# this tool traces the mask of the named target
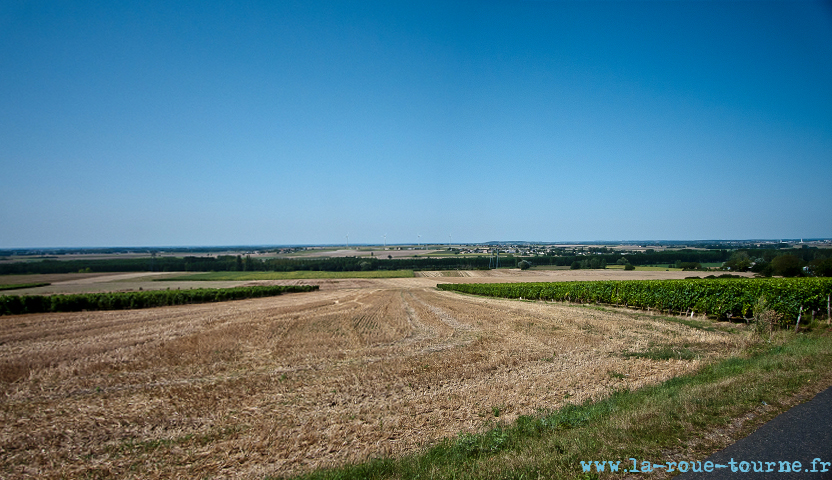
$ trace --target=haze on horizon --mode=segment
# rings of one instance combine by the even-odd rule
[[[339,244],[382,244],[437,243],[472,243],[513,239],[550,242],[584,239],[663,240],[832,238],[832,4],[823,1],[675,2],[255,2],[145,3],[32,2],[12,1],[0,7],[0,162],[4,187],[0,202],[0,248],[135,246]]]

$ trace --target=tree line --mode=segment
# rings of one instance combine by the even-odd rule
[[[461,269],[472,270],[489,268],[489,257],[463,257],[429,258],[424,257],[385,259],[370,257],[317,258],[310,259],[296,258],[260,258],[238,255],[227,255],[215,257],[168,257],[89,260],[51,260],[5,263],[0,263],[0,274],[74,273],[79,271],[92,273],[113,272],[153,271],[163,272],[184,271],[204,272],[217,271],[336,271],[403,270],[446,270]],[[516,261],[512,256],[500,257],[507,267],[515,267]]]
[[[657,252],[653,250],[624,254],[618,252],[610,253],[596,253],[588,255],[554,255],[538,256],[531,259],[532,263],[536,265],[570,266],[575,262],[592,262],[595,258],[598,265],[621,264],[629,263],[635,266],[656,265],[669,265],[677,262],[704,263],[714,263],[726,261],[730,256],[730,250],[698,250],[684,249]]]
[[[788,277],[808,276],[828,277],[832,276],[832,251],[826,249],[804,248],[785,251],[779,251],[767,249],[756,249],[738,250],[732,253],[724,264],[723,269],[734,271],[751,271],[767,277],[774,275]]]
[[[109,259],[95,260],[52,260],[0,263],[0,274],[72,273],[77,272],[188,271],[199,272],[222,271],[335,271],[416,270],[466,270],[489,269],[493,267],[493,257],[483,256],[421,257],[399,258],[364,257],[314,258],[261,258],[239,255],[224,255],[215,257],[200,257],[194,256]],[[612,264],[636,266],[663,265],[688,269],[697,269],[704,263],[724,263],[726,269],[733,271],[753,271],[765,276],[800,276],[806,274],[816,276],[832,276],[832,249],[805,248],[786,250],[762,249],[722,250],[673,250],[657,252],[650,250],[625,255],[617,252],[584,255],[570,254],[541,255],[532,257],[500,256],[500,265],[509,268],[536,266],[564,266],[574,268],[604,268]]]

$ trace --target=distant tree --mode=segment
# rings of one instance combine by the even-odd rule
[[[832,277],[832,258],[827,258],[823,259],[818,259],[812,260],[809,264],[809,268],[812,273],[816,276],[823,277]]]
[[[755,259],[751,269],[752,272],[756,273],[765,277],[771,277],[773,274],[773,268],[770,262],[766,261],[764,258],[760,257]]]
[[[518,262],[518,266],[521,270],[525,270],[529,269],[532,265],[531,262],[530,262],[526,260],[520,260],[522,261]]]
[[[771,265],[773,269],[773,274],[788,277],[792,277],[801,276],[803,263],[798,257],[790,254],[786,254],[775,257],[771,262]]]
[[[575,260],[576,261],[573,261],[570,267],[570,269],[574,270],[579,269],[581,268],[581,264],[579,261]]]
[[[635,270],[635,267],[629,263],[624,266],[624,270],[629,270],[627,271]]]
[[[741,271],[739,272],[750,270],[752,262],[747,252],[742,251],[738,251],[733,253],[725,263],[724,268],[734,271]]]

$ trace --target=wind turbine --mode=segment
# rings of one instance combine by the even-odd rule
[[[417,243],[417,249],[420,249],[421,248],[421,244],[420,241],[421,235],[419,234],[417,234],[417,236],[419,239]]]
[[[349,236],[347,233],[346,238],[346,249],[349,249]]]
[[[387,234],[385,234],[383,235],[384,241],[384,247],[386,251],[386,240]]]

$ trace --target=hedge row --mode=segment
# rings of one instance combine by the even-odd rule
[[[307,292],[319,289],[317,285],[292,285],[288,286],[258,286],[215,289],[164,290],[128,292],[94,293],[55,295],[0,295],[0,315],[12,315],[30,313],[59,312],[75,312],[79,311],[136,309],[188,304],[218,302],[241,299],[274,296],[284,293]]]
[[[0,285],[0,291],[5,290],[13,290],[20,289],[41,287],[51,285],[47,282],[35,282],[37,283],[11,284]]]

